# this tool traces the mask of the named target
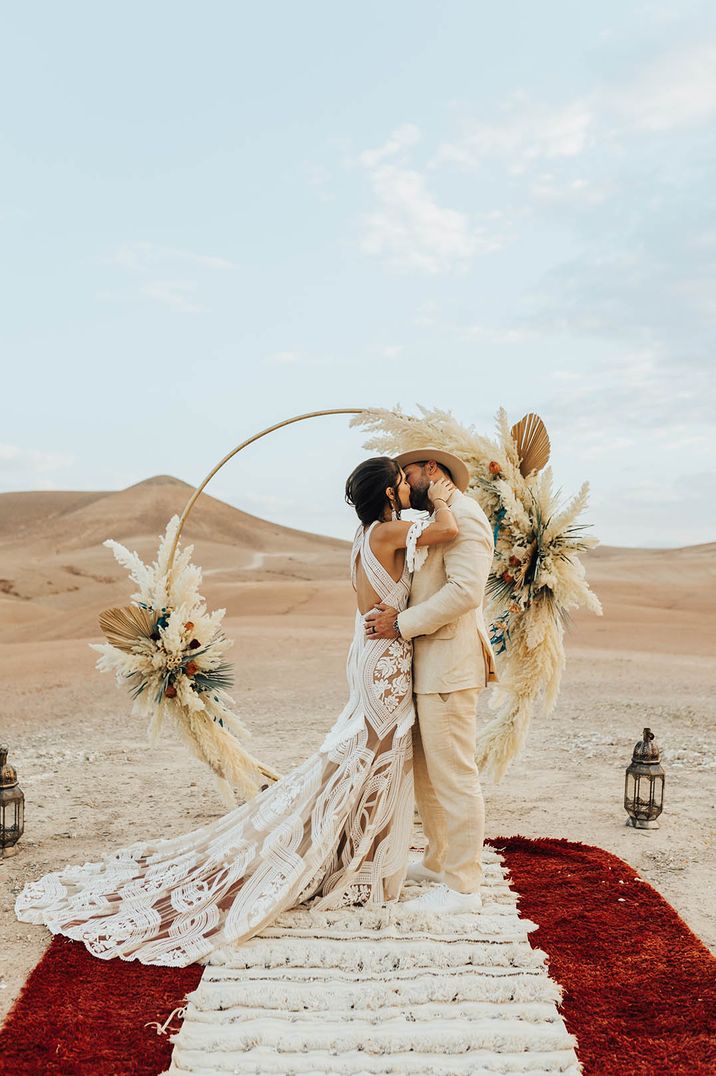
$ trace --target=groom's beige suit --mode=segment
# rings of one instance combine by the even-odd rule
[[[425,564],[414,574],[408,608],[397,616],[402,637],[413,640],[413,679],[417,717],[413,730],[413,745],[416,801],[428,843],[423,862],[429,869],[444,873],[447,885],[461,892],[478,891],[482,877],[481,852],[484,835],[484,805],[475,758],[478,695],[481,689],[497,676],[483,611],[484,592],[494,553],[493,534],[487,517],[476,501],[455,490],[448,501],[459,528],[459,536],[450,544],[430,546]]]

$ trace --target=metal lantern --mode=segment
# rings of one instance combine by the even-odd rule
[[[665,778],[665,774],[660,762],[660,749],[650,728],[644,728],[642,739],[635,745],[631,764],[626,768],[624,806],[628,814],[627,825],[640,829],[650,829],[659,828],[657,820],[662,813]]]
[[[16,844],[23,832],[24,826],[24,795],[17,782],[17,775],[13,766],[7,763],[8,747],[0,744],[0,855],[4,853]]]

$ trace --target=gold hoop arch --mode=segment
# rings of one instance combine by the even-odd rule
[[[202,482],[193,492],[182,513],[170,553],[168,561],[167,575],[170,579],[181,534],[187,519],[198,498],[215,474],[231,459],[241,451],[258,440],[279,429],[302,421],[318,417],[346,414],[356,415],[364,413],[366,408],[341,408],[315,411],[298,415],[274,424],[245,440],[230,452],[213,468]],[[257,762],[258,770],[265,777],[271,781],[279,781],[280,775],[264,764]]]
[[[168,560],[168,573],[171,573],[180,537],[186,521],[196,501],[214,475],[233,457],[248,446],[269,434],[279,429],[308,419],[325,416],[345,414],[355,415],[364,413],[367,408],[343,408],[309,412],[279,422],[267,428],[245,440],[230,452],[213,468],[202,482],[194,491],[182,513]]]

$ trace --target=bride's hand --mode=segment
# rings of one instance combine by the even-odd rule
[[[446,502],[451,494],[456,488],[447,478],[440,478],[431,482],[427,491],[427,495],[433,505],[438,500],[442,500]]]

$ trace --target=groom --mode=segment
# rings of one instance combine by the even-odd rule
[[[482,906],[479,891],[482,876],[481,853],[484,835],[484,805],[475,758],[478,694],[497,675],[483,613],[484,590],[493,559],[494,541],[488,518],[477,502],[464,494],[470,477],[467,466],[454,455],[428,446],[396,456],[411,488],[411,508],[431,512],[427,491],[432,480],[445,477],[454,485],[448,503],[459,526],[459,535],[451,544],[429,547],[426,563],[414,573],[408,608],[399,612],[382,604],[364,617],[372,637],[413,639],[413,681],[417,719],[412,731],[416,801],[428,842],[422,863],[408,869],[408,879],[438,883],[403,908],[416,911],[471,912]]]

